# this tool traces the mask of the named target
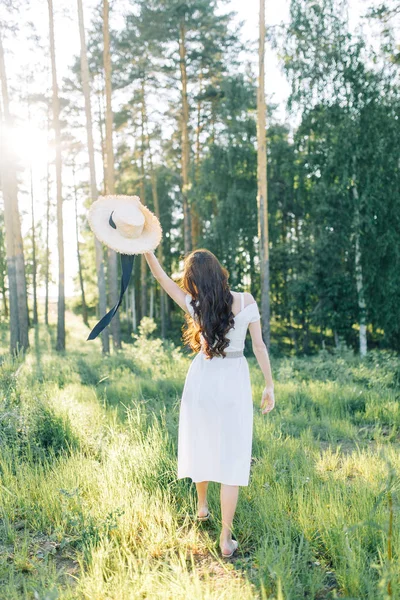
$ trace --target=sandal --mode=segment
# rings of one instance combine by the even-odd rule
[[[234,544],[234,548],[230,554],[224,554],[221,550],[222,557],[224,558],[228,558],[232,557],[235,552],[238,548],[238,542],[236,540],[232,540],[233,544]]]
[[[206,515],[201,517],[197,515],[197,521],[202,521],[200,522],[207,521],[209,520],[211,515],[210,514],[208,511]]]

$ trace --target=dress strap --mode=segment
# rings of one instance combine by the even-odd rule
[[[241,305],[241,310],[245,309],[244,308],[244,292],[242,292],[240,293]]]

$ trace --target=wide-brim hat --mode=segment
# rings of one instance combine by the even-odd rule
[[[162,229],[158,218],[145,206],[141,202],[139,196],[113,195],[100,196],[90,207],[88,214],[88,218],[91,229],[98,239],[112,249],[119,253],[128,255],[139,254],[153,250],[159,245],[162,235]]]

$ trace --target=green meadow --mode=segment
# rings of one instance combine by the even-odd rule
[[[262,416],[258,408],[263,382],[254,358],[249,357],[254,395],[254,433],[251,481],[248,488],[241,488],[234,533],[241,550],[230,560],[221,560],[217,544],[220,524],[219,485],[210,483],[211,522],[196,523],[195,487],[189,479],[176,481],[177,432],[180,395],[191,358],[183,350],[152,337],[151,324],[146,320],[133,344],[126,344],[120,353],[102,357],[98,344],[84,342],[86,329],[69,313],[67,354],[52,352],[54,331],[43,326],[31,331],[31,351],[15,361],[2,354],[0,368],[0,598],[6,600],[90,599],[95,600],[159,599],[166,600],[330,599],[336,598],[380,600],[400,597],[400,528],[399,519],[400,457],[400,359],[390,352],[373,351],[362,361],[349,350],[301,358],[272,358],[277,404],[270,414]],[[0,347],[7,348],[4,331]]]

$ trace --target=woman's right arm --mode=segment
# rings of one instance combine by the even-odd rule
[[[185,312],[188,312],[185,299],[185,293],[179,286],[179,285],[170,278],[163,269],[158,260],[153,252],[146,252],[145,257],[152,273],[155,278],[160,284],[165,291]]]
[[[265,379],[265,387],[263,391],[261,403],[262,413],[264,414],[273,409],[275,405],[274,392],[274,385],[272,377],[271,367],[267,348],[263,340],[260,319],[249,324],[249,329],[252,340],[252,348]]]

